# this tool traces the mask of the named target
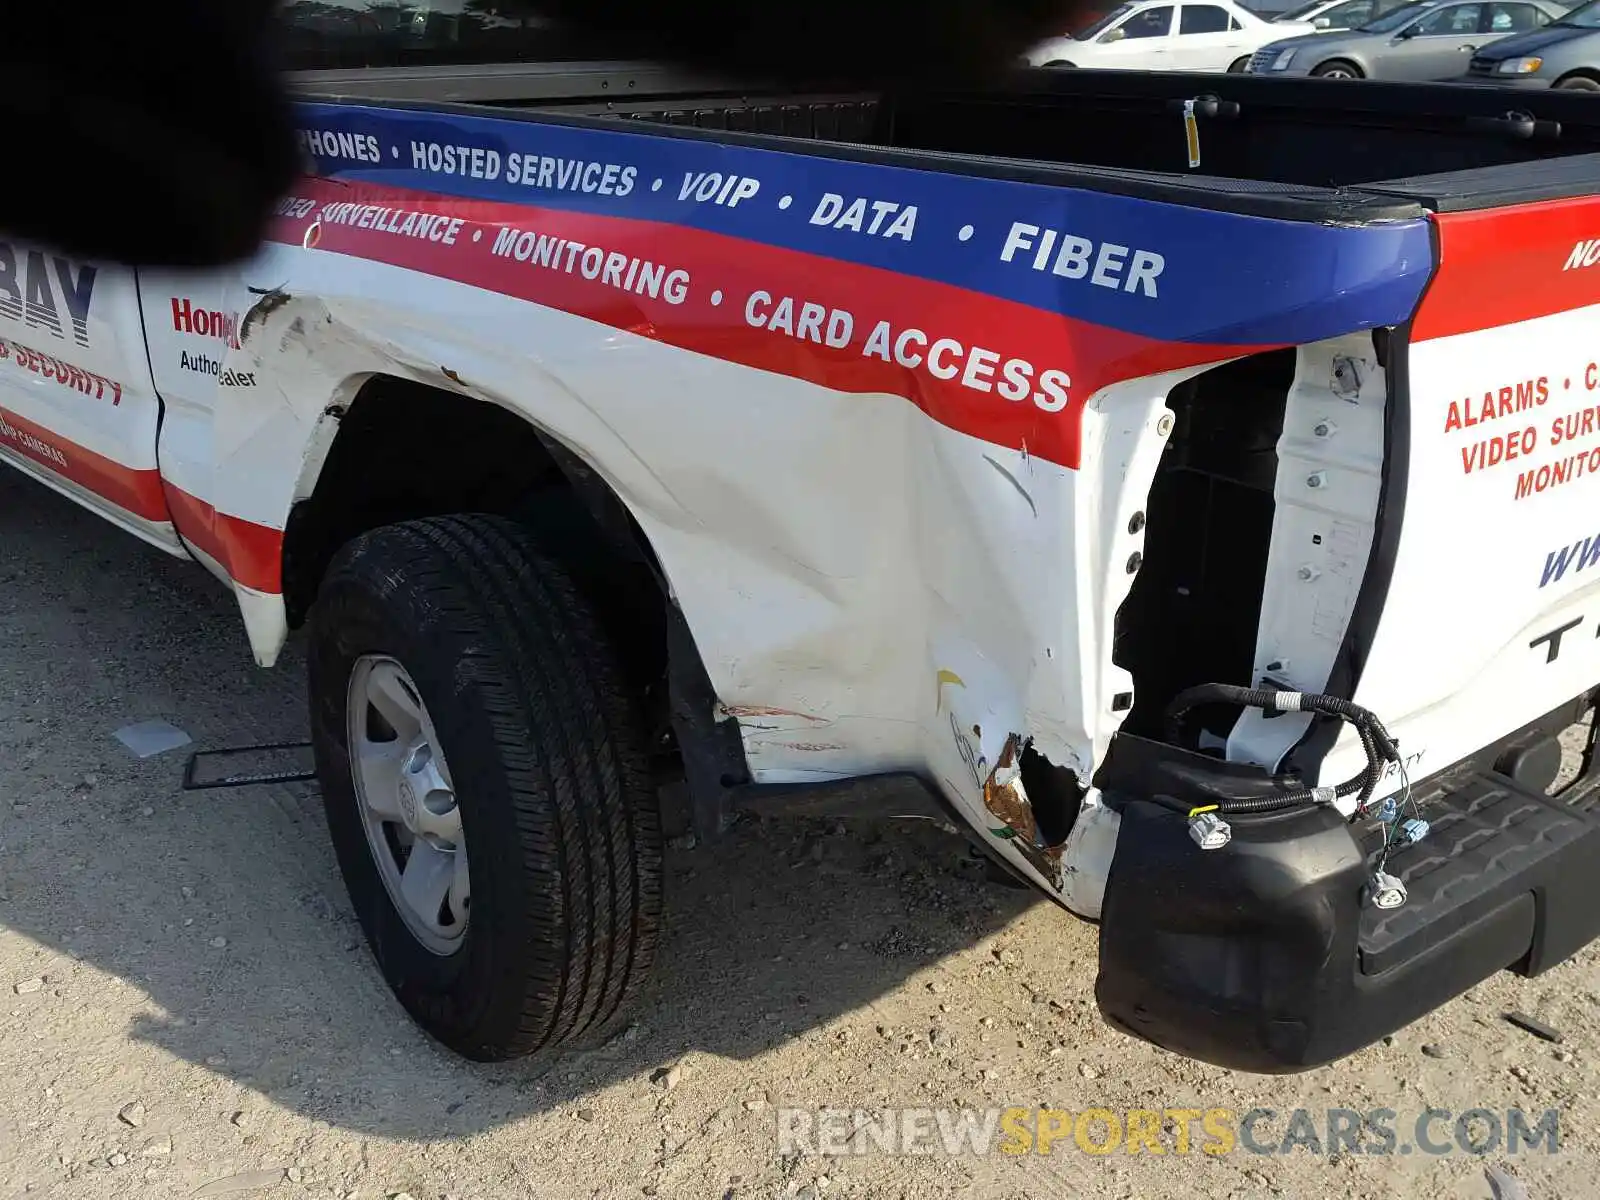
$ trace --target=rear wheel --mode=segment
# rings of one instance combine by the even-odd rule
[[[1227,69],[1228,73],[1244,73],[1248,66],[1250,59],[1248,55],[1237,59],[1229,65]]]
[[[1335,59],[1318,65],[1309,73],[1315,77],[1334,79],[1363,79],[1363,73],[1355,64],[1344,60]]]
[[[1574,74],[1557,81],[1555,87],[1560,89],[1586,91],[1600,91],[1600,77],[1581,74]]]
[[[1063,60],[1053,60],[1042,64],[1047,68],[1075,68],[1075,64],[1069,61]]]
[[[604,1030],[636,991],[653,960],[660,914],[661,831],[637,721],[611,650],[586,603],[561,571],[537,553],[526,530],[499,517],[467,516],[421,520],[370,531],[340,550],[322,583],[311,619],[310,674],[313,740],[334,847],[357,915],[385,978],[405,1008],[430,1033],[459,1054],[485,1061],[516,1057]]]

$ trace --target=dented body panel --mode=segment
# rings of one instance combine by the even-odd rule
[[[257,659],[271,663],[283,641],[282,533],[293,505],[311,494],[345,408],[374,375],[410,379],[516,412],[595,469],[640,524],[687,619],[718,697],[738,722],[755,782],[807,782],[895,769],[925,773],[978,828],[1004,830],[1001,850],[1059,894],[1059,854],[1020,850],[1021,800],[997,817],[991,773],[1025,744],[1087,785],[1118,727],[1132,679],[1112,661],[1112,622],[1136,571],[1139,514],[1163,448],[1167,391],[1205,367],[1267,347],[1308,343],[1405,320],[1432,269],[1425,221],[1336,229],[882,162],[860,162],[589,125],[314,104],[301,110],[318,169],[284,201],[268,248],[242,271],[194,276],[144,273],[139,282],[155,384],[162,398],[160,468],[173,527],[199,560],[234,586]],[[1221,276],[1249,282],[1218,293]]]
[[[1112,621],[1132,579],[1139,513],[1162,451],[1166,392],[1201,369],[1244,353],[1396,322],[1410,312],[1431,268],[1424,222],[1338,230],[937,171],[590,127],[321,105],[304,110],[324,149],[372,139],[377,164],[326,157],[286,202],[270,248],[216,308],[244,313],[251,293],[290,297],[254,322],[222,369],[248,372],[256,388],[216,389],[214,473],[223,509],[272,529],[312,487],[330,435],[327,412],[376,374],[405,377],[517,412],[595,469],[638,521],[688,622],[718,698],[737,719],[755,783],[809,782],[906,769],[929,776],[975,827],[998,831],[990,773],[1023,743],[1087,784],[1121,720],[1116,701],[1133,683],[1111,660]],[[1060,895],[1059,849],[1040,855],[1002,833],[1001,850]],[[1219,304],[1211,284],[1247,243],[1263,286],[1231,290]],[[281,624],[255,617],[257,654],[271,654]],[[437,147],[455,147],[466,168],[448,171]]]
[[[1296,1070],[1350,1051],[1513,962],[1538,971],[1600,934],[1598,771],[1567,801],[1543,794],[1555,727],[1592,702],[1600,672],[1600,528],[1591,517],[1600,438],[1595,196],[1440,213],[1444,184],[1338,189],[1136,173],[508,110],[317,102],[299,109],[307,164],[255,259],[227,272],[119,272],[0,242],[0,455],[170,552],[193,557],[233,590],[256,660],[270,666],[310,601],[326,556],[361,531],[462,501],[461,478],[492,478],[504,514],[541,488],[605,513],[593,526],[655,572],[667,609],[663,668],[645,654],[653,716],[675,732],[699,821],[761,796],[867,776],[923,782],[1006,864],[1070,910],[1102,922],[1098,997],[1108,1020],[1164,1046],[1248,1070]],[[1272,149],[1273,120],[1204,126],[1239,163]],[[1407,861],[1390,836],[1403,804],[1454,833]],[[1340,724],[1354,700],[1398,742],[1373,783],[1371,750]],[[1377,915],[1373,884],[1409,877],[1415,902]],[[371,445],[422,447],[395,466]],[[1010,110],[1020,123],[1046,110],[1029,99]]]
[[[1257,674],[1309,689],[1326,685],[1350,628],[1378,524],[1392,391],[1370,333],[1409,321],[1436,265],[1427,219],[1342,225],[1271,219],[968,173],[948,159],[834,157],[592,122],[315,103],[301,110],[312,169],[283,202],[268,247],[240,270],[196,275],[144,272],[137,281],[154,388],[162,400],[159,439],[108,449],[129,472],[159,472],[162,529],[235,590],[256,658],[271,664],[288,633],[282,547],[291,509],[313,493],[344,413],[373,377],[402,378],[517,414],[594,469],[638,523],[692,632],[725,719],[736,721],[754,783],[805,783],[897,770],[922,774],[1018,868],[1054,894],[1093,916],[1116,841],[1117,814],[1090,787],[1128,711],[1136,681],[1115,659],[1116,618],[1141,567],[1146,503],[1172,426],[1168,395],[1209,367],[1279,347],[1300,347],[1287,417]],[[1025,747],[1078,782],[1083,818],[1071,837],[1045,845],[1019,766]],[[1278,768],[1305,728],[1243,717],[1226,742],[1230,759]],[[77,434],[40,419],[64,447]],[[62,487],[94,485],[61,469]],[[1317,579],[1311,620],[1301,601]]]

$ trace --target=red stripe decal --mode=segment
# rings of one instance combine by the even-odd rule
[[[263,593],[281,592],[282,531],[218,512],[212,506],[160,478],[157,470],[130,468],[97,454],[0,407],[0,441],[56,475],[82,487],[140,519],[155,523],[170,521],[184,538],[220,563],[235,581]]]
[[[1600,303],[1600,198],[1588,197],[1437,216],[1441,263],[1415,317],[1412,340],[1443,337],[1511,324]]]
[[[966,289],[691,228],[497,202],[459,199],[368,185],[306,179],[296,191],[306,217],[279,219],[276,240],[402,267],[539,304],[709,356],[852,393],[886,393],[905,397],[941,424],[991,443],[1020,449],[1069,467],[1078,466],[1083,401],[1109,383],[1248,354],[1259,347],[1164,342],[1091,324]]]
[[[264,593],[279,593],[282,589],[282,531],[219,512],[210,504],[163,480],[166,499],[174,525],[186,540],[218,562],[235,582]]]
[[[152,523],[169,520],[158,471],[130,468],[82,447],[5,409],[0,409],[0,437],[8,446],[57,475],[92,492],[136,517]]]

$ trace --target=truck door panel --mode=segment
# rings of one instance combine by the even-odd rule
[[[79,262],[37,246],[0,239],[0,456],[147,540],[174,552],[179,550],[160,487],[156,450],[160,408],[145,351],[139,299],[133,270],[116,265]]]
[[[208,272],[140,271],[139,284],[144,311],[151,372],[166,407],[160,438],[162,480],[178,535],[206,566],[225,581],[270,593],[278,591],[277,534],[239,512],[236,498],[219,495],[218,464],[226,455],[219,443],[218,405],[234,402],[246,427],[257,407],[260,371],[241,349],[240,334],[242,318],[256,299],[245,286],[246,268],[237,267]]]
[[[1447,6],[1435,11],[1413,27],[1414,36],[1401,42],[1392,56],[1393,67],[1385,58],[1381,75],[1386,78],[1426,81],[1453,77],[1463,72],[1473,50],[1487,38],[1477,30],[1484,17],[1484,5],[1476,3]]]

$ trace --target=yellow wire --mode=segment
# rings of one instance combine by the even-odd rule
[[[1218,810],[1220,806],[1215,805],[1193,807],[1189,812],[1188,816],[1191,820],[1197,816],[1209,812],[1213,812]]]

